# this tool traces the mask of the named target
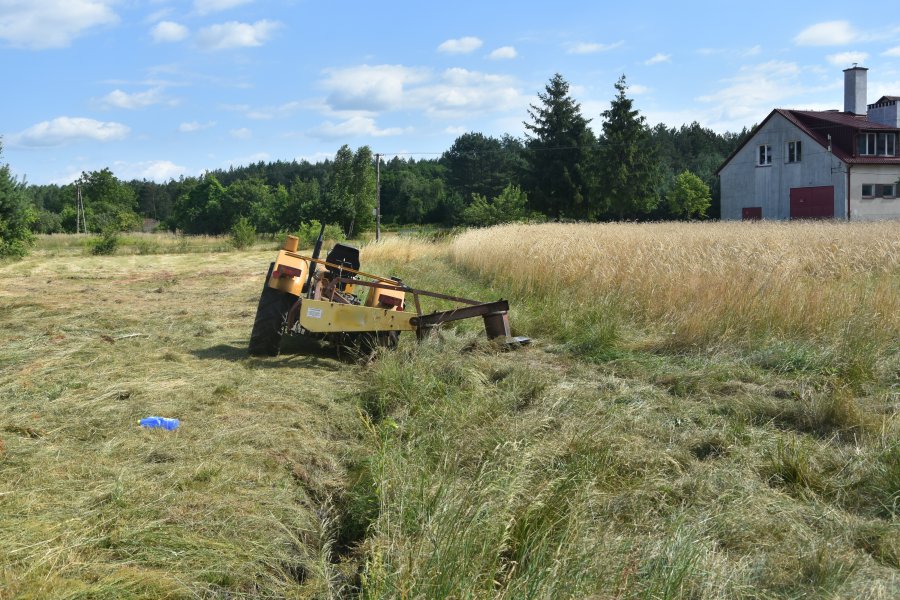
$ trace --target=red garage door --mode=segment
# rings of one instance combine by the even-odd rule
[[[790,189],[790,219],[816,218],[834,218],[834,186],[820,186],[816,187],[794,188]]]

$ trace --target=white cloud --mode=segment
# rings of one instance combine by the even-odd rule
[[[89,140],[104,142],[124,139],[130,131],[128,127],[120,123],[112,122],[103,122],[88,118],[70,117],[63,116],[39,123],[21,132],[10,137],[11,145],[38,147],[56,146],[73,142]]]
[[[391,128],[379,129],[373,119],[369,117],[355,116],[339,123],[333,123],[329,121],[324,123],[309,133],[315,137],[329,139],[357,137],[382,137],[398,135],[404,133],[404,129],[400,128]]]
[[[859,35],[848,21],[830,21],[815,24],[801,31],[794,39],[795,44],[803,46],[828,46],[845,45],[853,42],[857,40]]]
[[[0,0],[0,38],[12,46],[33,49],[63,48],[69,45],[74,39],[92,28],[117,24],[119,19],[110,7],[116,0]]]
[[[277,106],[270,106],[258,108],[248,108],[244,111],[246,116],[251,119],[258,120],[265,120],[279,118],[285,118],[298,111],[306,107],[307,105],[298,101],[290,101]]]
[[[869,56],[866,52],[844,52],[839,54],[828,55],[826,58],[829,63],[837,67],[844,68],[849,68],[854,63],[862,64]]]
[[[327,71],[328,77],[321,83],[328,92],[325,102],[327,109],[338,113],[352,111],[355,116],[373,116],[382,111],[409,110],[422,110],[434,116],[448,117],[467,116],[471,114],[524,108],[527,104],[515,79],[509,76],[488,74],[459,68],[447,69],[436,77],[430,70],[397,65],[361,66]]]
[[[896,46],[896,47],[891,48],[882,53],[882,56],[895,57],[900,57],[900,46]]]
[[[571,54],[590,54],[608,51],[619,47],[623,45],[623,40],[609,44],[581,42],[568,45],[567,53]]]
[[[743,51],[741,54],[742,57],[750,57],[757,56],[762,53],[762,45],[756,45]]]
[[[653,65],[663,63],[671,62],[671,55],[669,54],[657,53],[652,57],[644,62],[645,65]]]
[[[162,88],[158,87],[141,92],[137,92],[130,94],[118,89],[114,90],[101,99],[100,103],[103,108],[117,108],[133,110],[157,104],[165,104],[172,106],[178,104],[176,100],[165,97],[162,92]]]
[[[463,54],[472,52],[483,46],[483,41],[476,37],[469,36],[456,39],[449,39],[445,41],[438,46],[438,51],[443,53],[458,54]]]
[[[527,103],[519,90],[515,80],[510,76],[488,74],[459,68],[452,68],[444,71],[439,80],[433,84],[410,90],[409,101],[415,106],[424,108],[427,114],[442,117],[467,116],[473,113],[482,113],[524,108]]]
[[[458,136],[468,132],[469,128],[462,126],[449,126],[444,129],[444,132],[449,134]]]
[[[629,84],[627,90],[627,95],[632,96],[644,95],[650,92],[651,88],[643,85],[637,84]]]
[[[245,4],[252,2],[254,0],[194,0],[194,10],[199,14],[207,14],[226,10]]]
[[[422,82],[429,78],[428,70],[396,65],[361,66],[327,70],[327,79],[321,83],[330,92],[326,101],[331,108],[337,110],[356,110],[375,111],[397,107],[403,100],[407,87]]]
[[[281,27],[280,23],[268,20],[260,20],[253,24],[236,22],[229,22],[210,26],[200,30],[197,37],[198,45],[207,50],[220,50],[243,47],[256,47],[260,46],[270,39],[276,30]]]
[[[839,105],[842,99],[841,90],[842,83],[829,79],[828,83],[818,86],[811,86],[804,83],[803,76],[809,74],[812,69],[802,69],[794,62],[770,61],[765,63],[742,67],[735,76],[723,81],[724,87],[712,93],[700,96],[697,100],[707,106],[703,111],[701,123],[718,131],[731,130],[735,131],[759,122],[775,107],[823,110]],[[822,102],[823,92],[835,99],[828,107]]]
[[[238,129],[233,129],[229,132],[231,136],[237,139],[244,140],[250,139],[252,136],[252,131],[248,128],[236,128]]]
[[[170,21],[163,21],[156,24],[151,30],[151,36],[155,42],[159,43],[176,42],[181,41],[187,38],[189,34],[189,29],[181,24]]]
[[[165,182],[189,173],[187,168],[176,164],[168,160],[153,160],[151,161],[143,161],[135,163],[127,163],[122,161],[118,161],[113,164],[113,169],[119,179],[124,180],[131,180],[135,179],[156,181],[157,182]]]
[[[495,60],[513,59],[517,57],[517,52],[514,47],[510,46],[504,46],[494,50],[489,54],[488,58]]]
[[[179,131],[183,133],[190,133],[204,130],[209,129],[213,127],[217,124],[215,121],[210,121],[206,123],[201,123],[197,121],[193,121],[191,122],[184,122],[179,125]]]

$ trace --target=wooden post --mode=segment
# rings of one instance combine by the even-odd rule
[[[376,161],[376,242],[380,240],[380,224],[381,220],[380,191],[380,164],[381,154],[375,153]]]

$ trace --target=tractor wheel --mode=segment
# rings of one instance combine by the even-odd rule
[[[261,293],[248,347],[250,355],[275,356],[279,353],[284,323],[288,312],[295,302],[295,297],[289,294],[284,293],[267,286],[275,263],[271,263],[269,268],[263,289]]]

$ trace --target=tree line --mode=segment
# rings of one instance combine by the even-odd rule
[[[486,225],[513,220],[651,220],[701,218],[718,215],[719,191],[715,170],[750,132],[718,134],[696,122],[679,128],[649,127],[626,93],[628,88],[624,75],[615,84],[616,93],[594,129],[561,75],[556,73],[528,109],[524,138],[505,135],[498,138],[473,131],[462,135],[438,158],[394,156],[381,164],[381,217],[386,224]],[[90,230],[137,230],[149,221],[160,228],[187,233],[220,234],[228,231],[241,218],[260,232],[289,231],[313,220],[334,224],[350,237],[373,227],[376,198],[375,159],[368,145],[354,150],[344,144],[332,160],[260,162],[242,167],[208,171],[200,177],[183,177],[162,183],[143,180],[121,181],[108,169],[86,173],[69,185],[23,185],[5,171],[0,172],[0,195],[14,189],[17,203],[0,200],[0,211],[10,212],[6,205],[24,206],[27,228],[37,233],[75,232],[77,190],[80,186]],[[1,231],[9,219],[0,212]]]

